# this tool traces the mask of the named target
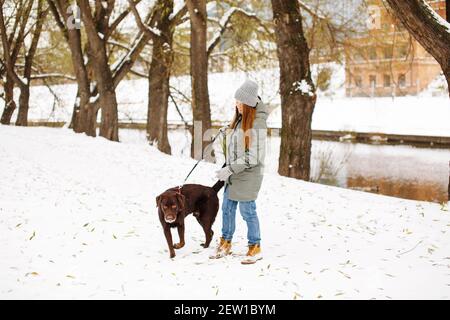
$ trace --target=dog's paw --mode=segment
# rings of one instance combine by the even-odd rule
[[[207,245],[204,243],[199,244],[204,248],[208,248],[210,246],[208,245]]]
[[[174,249],[179,249],[183,247],[184,247],[185,244],[183,243],[177,243],[173,245]]]
[[[176,256],[175,253],[171,253],[170,256],[171,260],[172,259]]]

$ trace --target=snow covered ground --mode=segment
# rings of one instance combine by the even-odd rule
[[[113,143],[100,138],[90,138],[64,129],[0,127],[0,298],[148,298],[213,299],[217,298],[286,299],[374,299],[450,298],[450,213],[447,205],[404,200],[298,181],[273,174],[266,175],[257,204],[262,230],[264,259],[254,266],[242,266],[236,256],[212,261],[207,258],[211,251],[200,247],[203,237],[202,230],[192,216],[187,217],[187,246],[177,252],[175,260],[169,259],[164,238],[155,207],[155,196],[169,187],[179,184],[195,162],[189,159],[165,155],[143,143]],[[191,182],[213,185],[216,165],[203,163],[194,172]],[[239,216],[233,246],[236,253],[245,253],[245,225]],[[220,232],[220,212],[214,227],[216,233],[214,245]]]

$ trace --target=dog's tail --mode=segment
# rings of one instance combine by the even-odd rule
[[[220,181],[220,180],[216,182],[212,187],[212,188],[217,194],[220,190],[224,185],[224,181]]]

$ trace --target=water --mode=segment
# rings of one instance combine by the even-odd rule
[[[311,171],[311,177],[313,181],[329,185],[359,190],[408,199],[441,202],[447,201],[447,193],[449,178],[450,149],[417,148],[412,146],[374,145],[358,143],[323,141],[313,140]],[[183,130],[169,131],[169,139],[174,155],[189,157],[190,153],[190,136]],[[266,167],[266,172],[277,173],[280,137],[269,137],[267,144]],[[128,143],[146,143],[145,130],[121,129],[121,141]]]

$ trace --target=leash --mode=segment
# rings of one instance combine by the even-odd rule
[[[198,165],[204,158],[204,151],[202,147],[202,153],[201,157],[196,163],[187,175],[184,180],[182,184],[178,186],[178,189],[177,191],[180,195],[181,193],[181,189],[184,185],[189,177]],[[211,143],[215,143],[213,142],[217,139],[219,135],[223,133],[224,129],[225,128],[221,128],[217,134],[215,135],[211,141]]]

